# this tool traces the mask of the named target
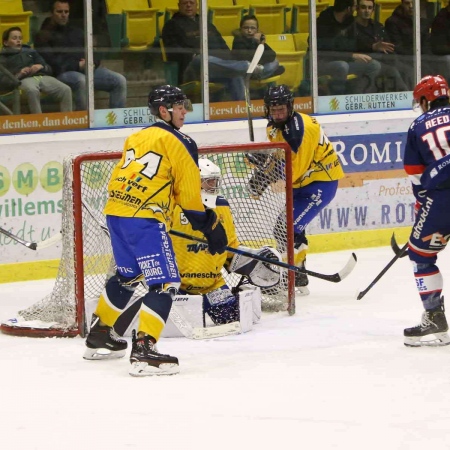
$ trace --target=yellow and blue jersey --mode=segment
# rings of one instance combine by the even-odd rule
[[[109,196],[103,213],[113,216],[141,218],[153,218],[170,226],[171,217],[176,203],[189,215],[202,217],[206,213],[200,196],[201,184],[200,175],[198,167],[198,148],[193,139],[163,122],[158,122],[130,136],[125,143],[122,157],[113,172],[108,187]]]
[[[225,285],[225,281],[221,273],[222,268],[231,260],[234,254],[229,252],[212,255],[207,251],[207,244],[192,241],[172,235],[171,238],[181,279],[181,290],[191,294],[206,294]],[[219,196],[214,209],[226,232],[228,240],[228,247],[237,248],[239,243],[236,233],[232,215],[229,204],[225,198]],[[192,230],[192,226],[186,217],[181,208],[176,207],[174,211],[172,229],[200,238],[205,239],[201,232]]]
[[[306,186],[311,183],[317,181],[335,181],[344,177],[344,173],[338,156],[332,145],[325,134],[322,128],[316,119],[305,114],[294,112],[292,119],[286,125],[283,129],[276,128],[270,121],[266,128],[268,139],[272,142],[284,142],[288,143],[292,151],[292,161],[293,187],[298,188]]]

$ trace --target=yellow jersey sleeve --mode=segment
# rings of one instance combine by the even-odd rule
[[[293,187],[298,188],[309,184],[315,181],[331,181],[338,180],[344,177],[344,173],[338,156],[332,145],[317,120],[305,114],[295,113],[283,130],[275,127],[269,123],[267,129],[267,136],[271,142],[287,142],[291,148],[292,154]]]

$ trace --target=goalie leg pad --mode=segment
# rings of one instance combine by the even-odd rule
[[[239,316],[238,303],[236,298],[231,291],[228,286],[223,286],[204,295],[205,299],[204,306],[205,311],[216,325],[231,323],[239,320]]]

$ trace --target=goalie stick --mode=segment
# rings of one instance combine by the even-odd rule
[[[391,260],[382,270],[368,286],[367,288],[359,292],[357,296],[357,300],[361,300],[373,287],[382,277],[398,259],[406,255],[407,251],[408,243],[407,243],[400,249],[396,243],[395,238],[394,233],[391,239],[391,247],[394,241],[398,251],[393,250],[396,254]]]
[[[27,241],[18,237],[12,233],[1,227],[0,228],[0,233],[1,233],[7,236],[22,245],[32,250],[39,250],[53,245],[61,241],[62,237],[61,233],[58,233],[51,237],[42,241],[38,242]]]
[[[207,328],[193,327],[185,317],[181,308],[173,303],[170,311],[169,316],[173,323],[184,336],[189,339],[209,339],[238,334],[241,334],[241,326],[239,321]],[[138,312],[143,300],[138,300],[125,309],[114,325],[115,332],[121,334],[125,333],[126,329]],[[102,224],[100,220],[86,203],[82,200],[82,205],[91,217],[99,226],[110,239],[110,233],[106,225]],[[146,288],[145,282],[141,283]]]
[[[357,260],[355,253],[354,252],[342,270],[336,273],[328,275],[316,272],[288,264],[281,261],[277,261],[237,248],[238,249],[226,246],[224,250],[237,254],[255,259],[264,262],[282,267],[289,270],[306,274],[323,280],[337,283],[341,281],[351,273],[356,264]],[[206,244],[207,244],[207,240],[199,238],[174,230],[170,230],[168,233],[176,236]]]
[[[264,52],[264,44],[260,43],[256,50],[252,60],[246,73],[245,80],[244,79],[245,87],[245,97],[247,116],[248,120],[249,134],[250,141],[254,143],[254,133],[253,126],[251,109],[250,88],[250,79]]]

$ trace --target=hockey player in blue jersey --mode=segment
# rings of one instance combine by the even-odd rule
[[[426,76],[420,80],[413,92],[414,103],[424,112],[411,125],[408,132],[404,158],[404,166],[411,182],[416,202],[416,216],[408,244],[408,255],[413,265],[416,285],[425,310],[420,324],[404,330],[404,345],[412,347],[449,345],[450,341],[442,294],[443,284],[443,277],[436,263],[438,253],[446,247],[450,234],[450,172],[449,168],[450,156],[450,110],[448,86],[443,76]]]

